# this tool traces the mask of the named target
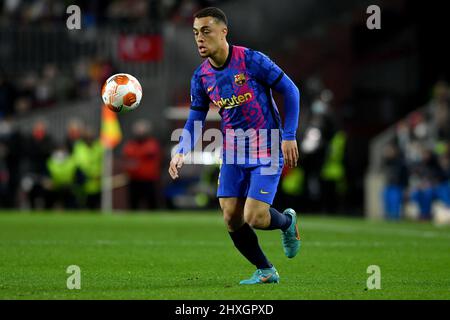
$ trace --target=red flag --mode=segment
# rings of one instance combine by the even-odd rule
[[[118,43],[118,54],[120,59],[124,61],[146,62],[151,61],[158,61],[162,60],[163,56],[163,43],[161,35],[120,35]]]

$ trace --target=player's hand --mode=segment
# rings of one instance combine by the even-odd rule
[[[184,162],[184,155],[179,153],[178,153],[176,154],[175,154],[170,162],[169,169],[168,171],[172,179],[175,179],[179,177],[178,172],[178,168],[179,170],[182,166]]]
[[[293,168],[297,166],[297,162],[299,158],[299,154],[296,140],[286,140],[282,141],[282,146],[281,146],[284,159],[284,160],[286,164],[289,168]]]

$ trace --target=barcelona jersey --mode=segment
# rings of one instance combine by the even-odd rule
[[[222,118],[221,127],[224,139],[223,152],[223,161],[230,159],[237,161],[253,159],[259,159],[273,156],[274,146],[280,158],[282,157],[280,149],[282,129],[280,116],[276,105],[273,99],[271,89],[282,79],[284,72],[271,59],[262,53],[244,47],[230,45],[227,60],[221,68],[213,67],[207,58],[195,71],[191,81],[191,109],[208,111],[210,103],[217,109]],[[243,159],[238,160],[240,146],[244,143],[245,154],[241,154]],[[233,152],[233,156],[228,158],[226,153]],[[245,134],[239,136],[240,132]]]

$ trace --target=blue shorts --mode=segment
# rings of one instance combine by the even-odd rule
[[[253,165],[245,164],[222,164],[221,167],[218,181],[217,198],[234,197],[248,197],[267,203],[271,206],[276,193],[283,165],[283,161],[281,158],[279,165],[270,169],[270,165],[258,164]]]

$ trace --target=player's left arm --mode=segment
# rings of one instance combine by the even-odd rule
[[[282,152],[285,160],[288,167],[292,168],[296,166],[299,158],[299,154],[297,144],[296,137],[300,108],[300,92],[298,88],[290,78],[286,74],[282,74],[280,80],[274,85],[273,89],[283,95],[284,99],[285,118],[282,139]]]
[[[285,162],[288,167],[296,167],[299,155],[296,139],[296,133],[298,124],[300,108],[300,93],[298,88],[288,76],[284,73],[282,69],[267,56],[259,51],[248,49],[246,53],[246,64],[249,70],[256,80],[282,94],[284,98],[285,119],[282,137],[282,151]]]

